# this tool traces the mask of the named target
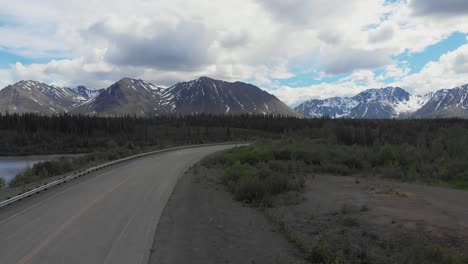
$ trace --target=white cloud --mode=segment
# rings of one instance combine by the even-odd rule
[[[465,0],[442,0],[444,1],[438,0],[410,0],[410,6],[414,9],[415,14],[420,15],[462,15],[466,15],[468,11],[468,2]]]
[[[376,43],[386,41],[392,39],[394,35],[394,29],[392,25],[390,24],[386,24],[388,25],[382,25],[378,28],[370,32],[369,33],[369,42],[374,43]]]
[[[407,63],[402,63],[398,64],[393,64],[386,67],[384,73],[378,76],[377,76],[376,80],[381,81],[383,81],[389,79],[400,80],[405,77],[409,74],[411,70],[406,64]]]
[[[386,66],[392,62],[388,51],[378,50],[344,49],[338,50],[330,49],[325,52],[324,66],[327,73],[336,74],[350,73],[355,70],[370,69],[374,69]]]
[[[418,73],[410,75],[395,83],[395,85],[401,86],[414,93],[423,94],[445,88],[451,88],[468,83],[468,44],[465,44],[457,49],[442,56],[440,58],[437,62],[430,62]]]
[[[12,81],[11,75],[11,71],[7,69],[0,69],[0,89],[1,89],[10,84],[11,84],[11,79]]]

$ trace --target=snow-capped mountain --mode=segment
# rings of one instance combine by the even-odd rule
[[[274,96],[263,90],[253,85],[241,82],[228,82],[219,80],[215,80],[207,77],[203,77],[187,82],[179,83],[169,88],[163,92],[163,97],[166,104],[170,107],[172,111],[179,113],[214,113],[237,114],[241,113],[258,114],[277,114],[291,116],[299,116],[299,114],[290,108]]]
[[[468,84],[450,89],[444,89],[421,96],[412,95],[403,89],[396,87],[389,87],[378,89],[370,89],[351,97],[337,97],[321,100],[310,100],[296,107],[294,111],[274,96],[250,84],[239,82],[234,83],[211,79],[206,76],[199,79],[180,83],[168,88],[162,88],[142,80],[124,78],[106,89],[95,90],[80,86],[73,88],[60,87],[33,81],[22,81],[6,87],[0,91],[0,112],[21,113],[28,112],[46,114],[55,114],[65,112],[81,114],[98,114],[106,116],[129,114],[134,115],[146,116],[176,113],[200,113],[233,114],[245,113],[256,114],[277,114],[291,116],[321,117],[326,116],[334,118],[424,118],[447,117],[468,117]]]
[[[189,82],[179,83],[167,89],[156,86],[146,81],[128,78],[124,78],[105,89],[95,90],[80,86],[73,88],[60,87],[32,81],[22,81],[6,87],[0,91],[0,112],[15,112],[22,113],[29,112],[47,114],[55,114],[65,112],[77,114],[110,116],[127,114],[142,116],[148,116],[178,113],[184,114],[195,113],[235,114],[243,113],[260,114],[277,114],[291,116],[302,116],[287,106],[274,96],[255,86],[240,82],[233,83],[203,77]]]
[[[370,89],[360,93],[352,98],[352,99],[358,103],[356,107],[352,108],[348,117],[353,118],[398,118],[409,114],[420,108],[422,101],[417,97],[411,95],[403,89],[398,87],[388,87],[380,89]]]
[[[114,84],[89,101],[71,109],[72,113],[86,114],[117,115],[127,114],[145,116],[178,113],[184,114],[197,113],[236,114],[241,113],[264,114],[277,114],[299,116],[298,114],[275,97],[259,88],[249,84],[238,82],[233,83],[202,77],[196,80],[180,83],[165,89],[141,80],[125,78]]]
[[[370,89],[360,93],[353,97],[338,97],[322,100],[310,100],[296,107],[295,110],[309,117],[319,117],[326,116],[334,118],[363,118],[367,119],[376,118],[398,118],[421,117],[464,117],[468,116],[468,89],[467,85],[448,90],[442,90],[422,96],[415,96],[410,94],[402,88],[396,87],[389,87],[378,89]]]
[[[6,87],[0,91],[0,112],[21,113],[30,112],[48,114],[54,114],[62,112],[66,112],[69,108],[86,101],[86,98],[72,89],[55,86],[33,81],[21,81],[17,83]]]
[[[325,116],[337,118],[349,116],[351,110],[359,104],[357,101],[347,97],[332,97],[334,98],[324,99],[325,100],[316,99],[305,102],[295,108],[296,112],[302,113],[306,116],[311,117],[321,117]]]
[[[106,116],[121,115],[128,114],[145,116],[168,113],[170,112],[169,108],[164,104],[162,94],[164,89],[142,80],[127,78],[123,78],[98,94],[97,96],[86,102],[69,110],[73,113],[84,114],[97,114]]]
[[[85,99],[88,100],[92,99],[97,96],[103,91],[106,89],[90,89],[84,86],[78,86],[74,88],[69,88],[74,92],[80,95]]]
[[[414,117],[468,117],[468,84],[451,89],[446,89],[440,90],[436,92],[425,95],[426,103],[419,109],[414,113]]]

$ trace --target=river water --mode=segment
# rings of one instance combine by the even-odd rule
[[[41,155],[39,156],[22,156],[0,157],[0,177],[5,179],[7,182],[9,181],[20,172],[26,168],[32,166],[36,163],[49,160],[57,159],[61,157],[72,157],[76,155]]]

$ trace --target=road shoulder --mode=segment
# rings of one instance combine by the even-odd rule
[[[299,263],[305,263],[301,254],[296,248],[287,241],[283,234],[277,232],[267,220],[262,213],[255,209],[247,207],[233,200],[231,195],[217,185],[211,182],[195,169],[191,169],[178,183],[162,214],[155,236],[150,263],[164,264],[169,263]]]

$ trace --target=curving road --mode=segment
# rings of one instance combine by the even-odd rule
[[[167,152],[133,160],[97,172],[75,182],[65,184],[24,200],[5,208],[0,209],[0,264],[40,263],[45,264],[107,264],[139,264],[148,262],[155,231],[162,211],[178,180],[190,166],[205,156],[215,152],[233,147],[233,145],[200,147]]]

